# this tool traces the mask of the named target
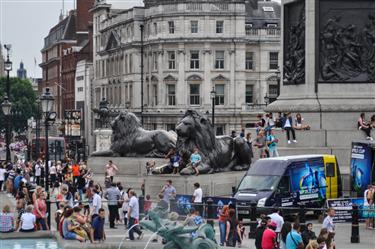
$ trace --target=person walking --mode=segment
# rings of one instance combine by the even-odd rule
[[[288,143],[289,144],[291,144],[290,135],[290,131],[292,134],[293,142],[296,143],[297,143],[294,127],[293,129],[293,120],[290,112],[289,112],[285,114],[283,118],[283,124],[282,126],[283,128],[286,132]]]
[[[271,249],[278,248],[277,237],[277,235],[275,231],[277,227],[277,225],[276,223],[272,221],[267,227],[264,232],[262,238],[262,249]]]
[[[92,198],[91,209],[90,214],[92,214],[92,221],[99,213],[99,209],[102,208],[102,200],[100,195],[99,194],[100,190],[97,188],[95,186],[93,190],[94,194]]]
[[[305,246],[303,243],[302,236],[301,238],[300,231],[300,224],[298,223],[294,223],[292,227],[292,229],[287,236],[286,243],[286,249],[301,249],[305,247]]]
[[[143,235],[142,231],[140,231],[138,224],[137,226],[139,219],[139,202],[137,198],[134,190],[130,190],[129,193],[129,198],[130,196],[129,203],[129,207],[127,215],[128,215],[128,226],[129,232],[128,230],[130,240],[134,240],[134,232],[138,234],[138,239],[142,239]]]
[[[277,240],[278,242],[280,241],[279,236],[280,233],[283,225],[284,223],[284,219],[280,214],[280,210],[278,209],[274,209],[270,215],[268,215],[271,219],[272,222],[275,222],[276,226],[276,227],[275,231],[277,236]]]
[[[267,142],[269,154],[270,157],[279,157],[278,148],[277,150],[277,145],[279,140],[275,137],[275,133],[274,129],[272,129],[269,131],[270,133],[267,137]]]
[[[111,183],[113,182],[114,177],[118,171],[118,167],[114,164],[113,164],[112,160],[109,160],[107,165],[106,166],[106,171],[107,175],[110,179]]]
[[[41,164],[40,160],[38,160],[35,165],[35,180],[34,180],[37,185],[40,186],[41,184],[41,177],[42,171]]]
[[[202,201],[203,197],[203,193],[202,188],[201,188],[199,183],[197,182],[193,184],[195,189],[193,195],[193,201],[195,210],[199,211],[199,213],[202,217],[203,215],[203,203]]]
[[[176,190],[174,186],[172,184],[172,180],[167,180],[166,183],[162,189],[161,192],[163,195],[163,200],[167,202],[169,204],[171,199],[174,199],[176,196]]]
[[[330,233],[335,233],[335,225],[333,219],[333,218],[335,215],[335,210],[332,208],[328,208],[327,212],[327,216],[325,218],[323,222],[322,229],[325,228]]]
[[[102,208],[101,207],[98,211],[98,215],[93,219],[92,223],[92,227],[94,231],[94,241],[103,242],[105,241],[106,237],[104,226],[105,222],[105,210]]]
[[[235,210],[230,208],[229,213],[226,223],[226,246],[229,247],[235,247],[236,245],[237,238],[238,234],[238,222],[236,218]]]
[[[53,187],[57,179],[57,170],[56,166],[54,162],[52,162],[50,168],[49,167],[50,179],[50,187]]]
[[[115,224],[115,220],[118,215],[118,203],[121,197],[121,194],[115,183],[111,182],[111,187],[105,192],[104,196],[108,201],[109,218],[110,228],[112,229],[116,229]]]

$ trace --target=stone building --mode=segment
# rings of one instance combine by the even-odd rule
[[[199,109],[211,119],[212,103],[215,102],[215,124],[218,134],[227,134],[231,131],[253,126],[256,115],[265,105],[265,96],[271,99],[276,97],[278,89],[276,75],[279,63],[280,37],[280,7],[278,3],[269,1],[207,0],[180,0],[176,1],[160,0],[144,0],[144,7],[136,7],[124,10],[114,9],[103,1],[98,1],[92,10],[94,23],[93,28],[94,58],[93,102],[96,107],[102,98],[107,98],[112,109],[118,111],[129,110],[143,116],[145,127],[151,129],[174,129],[176,123],[187,108]],[[210,99],[213,88],[216,93],[214,100]],[[141,53],[143,48],[143,67],[142,69]],[[143,68],[143,92],[141,90]],[[143,113],[141,106],[143,102]]]

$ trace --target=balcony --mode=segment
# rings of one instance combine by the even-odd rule
[[[278,28],[260,28],[262,29],[254,28],[247,28],[247,26],[245,30],[246,36],[246,38],[253,40],[275,40],[280,41],[281,33],[280,29]]]

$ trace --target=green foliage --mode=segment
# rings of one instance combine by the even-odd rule
[[[21,133],[27,129],[27,119],[33,116],[36,117],[37,110],[37,106],[36,101],[37,97],[34,92],[32,88],[31,82],[28,80],[22,80],[18,78],[10,78],[10,100],[12,103],[12,107],[14,111],[20,113],[20,115],[15,115],[11,117],[11,124],[12,130],[18,133]],[[7,81],[6,77],[2,77],[4,78],[0,78],[0,104],[4,100],[4,96],[6,91],[6,85]],[[2,132],[5,128],[5,117],[0,110],[0,129]]]

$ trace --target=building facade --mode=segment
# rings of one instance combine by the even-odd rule
[[[256,115],[265,105],[265,96],[272,97],[277,94],[277,86],[276,73],[279,65],[280,35],[280,7],[278,3],[268,1],[208,0],[195,1],[189,0],[167,1],[144,0],[145,6],[124,10],[112,9],[111,5],[98,1],[93,9],[94,78],[93,83],[93,102],[96,107],[102,98],[106,98],[110,104],[110,108],[119,111],[129,110],[143,117],[145,129],[174,129],[177,122],[187,109],[197,109],[211,118],[213,102],[215,106],[215,124],[217,134],[228,134],[230,131],[252,126],[256,119]],[[216,94],[211,96],[213,89]],[[143,64],[141,57],[143,51]],[[141,107],[143,102],[143,112]]]

